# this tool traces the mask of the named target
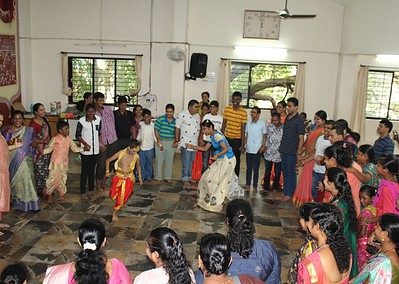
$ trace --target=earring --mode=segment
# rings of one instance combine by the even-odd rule
[[[381,242],[384,242],[386,240],[383,238],[382,237]]]

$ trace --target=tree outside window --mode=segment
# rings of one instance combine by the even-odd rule
[[[231,66],[230,81],[230,93],[236,91],[240,91],[243,96],[242,106],[249,108],[256,106],[265,109],[272,109],[273,107],[271,103],[267,98],[269,96],[275,99],[276,102],[287,98],[293,95],[296,77],[297,65],[287,64],[255,63],[253,62],[232,62]]]
[[[399,120],[399,72],[392,71],[388,71],[370,70],[368,75],[367,90],[366,115],[366,118],[377,119],[387,118],[391,120]]]
[[[105,104],[114,104],[114,98],[118,95],[126,95],[130,96],[130,100],[129,104],[137,104],[138,77],[137,77],[134,59],[106,58],[94,58],[68,57],[69,71],[69,85],[72,89],[72,96],[70,96],[70,103],[75,103],[83,99],[83,94],[86,92],[101,92],[105,94]]]

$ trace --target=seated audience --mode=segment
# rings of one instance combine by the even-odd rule
[[[367,263],[362,271],[350,282],[354,284],[363,283],[399,283],[399,215],[389,213],[381,216],[378,223],[377,227],[369,240],[369,243],[379,248],[380,248],[379,253],[372,257]]]
[[[6,267],[1,274],[0,279],[0,283],[3,284],[27,284],[29,279],[29,273],[26,266],[24,264],[20,263],[15,263],[17,264],[13,264]]]
[[[265,283],[253,276],[246,275],[232,276],[227,273],[232,260],[228,239],[224,236],[217,233],[204,235],[200,242],[200,252],[198,260],[198,265],[205,277],[203,281],[196,283],[213,284],[223,284],[232,283],[252,284]],[[268,282],[272,284],[276,282]]]
[[[154,264],[156,268],[142,272],[134,280],[134,284],[188,284],[195,283],[194,274],[189,266],[183,250],[183,246],[176,233],[171,229],[164,227],[160,227],[151,231],[147,241],[146,253],[149,258]]]
[[[348,283],[352,260],[349,244],[344,237],[342,225],[343,224],[342,215],[338,207],[332,204],[323,203],[311,213],[308,228],[312,237],[316,239],[318,248],[299,263],[298,268],[298,274],[297,283]]]
[[[123,263],[116,258],[108,259],[101,250],[106,243],[105,231],[105,227],[100,221],[93,219],[88,219],[81,224],[78,231],[78,242],[82,249],[77,255],[77,259],[73,262],[61,265],[53,266],[48,268],[45,275],[44,284],[64,283],[73,284],[81,284],[106,283],[110,284],[123,283],[132,283],[130,275]]]
[[[317,244],[314,238],[310,234],[308,229],[308,225],[310,220],[310,215],[314,209],[316,209],[319,205],[319,203],[310,202],[303,204],[299,209],[300,221],[301,228],[306,234],[305,242],[303,243],[301,247],[297,252],[287,276],[289,283],[294,284],[297,282],[298,263],[305,257],[310,254],[317,249]]]

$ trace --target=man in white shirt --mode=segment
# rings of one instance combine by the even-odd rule
[[[323,163],[324,157],[324,153],[325,149],[331,145],[330,139],[330,133],[333,126],[334,122],[333,120],[326,120],[324,127],[324,135],[319,137],[316,142],[315,151],[315,160],[312,177],[312,194],[313,200],[316,200],[318,190],[319,182],[323,181],[326,168]]]
[[[196,100],[190,100],[188,104],[188,109],[180,112],[176,120],[175,131],[175,144],[180,142],[181,157],[182,163],[182,179],[184,183],[183,186],[184,189],[189,189],[194,188],[190,185],[190,181],[192,172],[192,167],[194,160],[195,156],[195,152],[190,146],[190,150],[187,146],[190,145],[194,146],[198,146],[199,137],[200,129],[200,116],[198,115],[199,107],[199,102]]]
[[[154,177],[153,172],[153,167],[152,163],[155,155],[155,144],[157,141],[155,134],[154,123],[150,120],[152,119],[151,115],[151,111],[148,109],[143,109],[143,121],[139,122],[140,127],[138,136],[138,140],[141,141],[141,145],[139,153],[140,159],[140,163],[142,172],[142,176],[143,182],[154,182],[153,177]]]
[[[246,176],[246,184],[243,188],[249,190],[251,183],[252,179],[252,184],[255,191],[257,190],[259,175],[260,159],[262,154],[264,150],[266,139],[266,126],[265,121],[260,120],[261,109],[256,106],[252,108],[250,115],[251,115],[250,122],[246,124],[245,129],[245,139],[244,146],[242,150],[246,149],[246,161],[247,165]]]

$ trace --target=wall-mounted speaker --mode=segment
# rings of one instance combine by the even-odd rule
[[[194,53],[191,55],[190,68],[190,72],[189,72],[192,79],[199,78],[203,78],[206,76],[207,68],[208,57],[207,54],[199,53]]]

